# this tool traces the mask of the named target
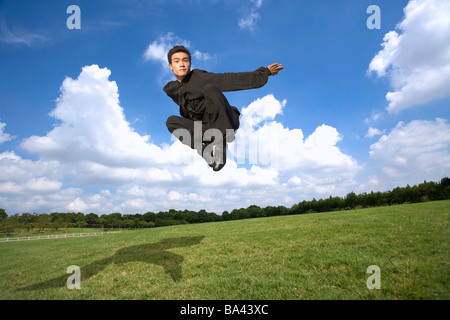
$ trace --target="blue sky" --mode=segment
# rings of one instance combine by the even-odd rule
[[[140,213],[173,209],[209,210],[217,213],[251,205],[292,205],[303,200],[345,195],[350,192],[384,191],[399,186],[439,179],[450,174],[450,42],[449,3],[437,0],[359,1],[188,0],[146,1],[105,0],[83,1],[23,1],[5,0],[0,2],[0,205],[9,213],[61,211]],[[178,108],[161,89],[173,77],[166,62],[166,49],[177,44],[187,45],[193,54],[193,67],[215,72],[251,71],[274,62],[282,63],[285,69],[260,89],[227,93],[228,101],[242,111],[241,126],[235,143],[231,145],[227,165],[220,173],[213,172],[201,158],[172,138],[165,126],[167,117],[178,113]],[[66,23],[71,14],[65,11],[71,4],[80,7],[81,29],[68,29]],[[381,29],[369,29],[366,23],[372,14],[366,11],[371,4],[380,8]]]

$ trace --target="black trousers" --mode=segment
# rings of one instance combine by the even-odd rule
[[[228,101],[221,91],[216,87],[212,85],[206,85],[203,91],[205,109],[201,123],[201,132],[200,129],[200,119],[196,124],[193,119],[177,116],[170,116],[167,120],[166,124],[169,131],[177,137],[182,143],[194,148],[201,147],[202,142],[209,141],[208,136],[211,136],[208,133],[220,133],[224,142],[232,142],[236,131],[239,127],[239,113],[238,109],[230,105]],[[188,133],[189,137],[185,138]],[[210,129],[217,129],[213,130],[207,131]],[[205,135],[206,130],[207,134]]]

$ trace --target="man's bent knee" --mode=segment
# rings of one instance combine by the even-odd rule
[[[172,134],[173,132],[173,131],[179,128],[178,122],[178,117],[176,116],[171,116],[167,118],[166,125],[168,129]]]

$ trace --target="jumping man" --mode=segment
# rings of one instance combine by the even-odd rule
[[[269,76],[273,76],[283,69],[283,65],[276,63],[272,64],[267,67],[263,67],[251,72],[229,73],[212,73],[197,69],[190,70],[191,64],[191,55],[187,48],[180,46],[175,46],[168,53],[169,66],[178,80],[168,82],[163,89],[166,93],[180,108],[180,116],[170,116],[166,123],[168,130],[183,143],[198,151],[198,152],[216,172],[221,170],[226,162],[226,156],[227,142],[232,142],[236,131],[239,127],[239,121],[240,111],[235,107],[230,105],[222,92],[235,91],[259,88],[266,84]]]

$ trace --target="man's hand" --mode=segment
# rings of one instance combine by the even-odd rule
[[[273,75],[277,75],[279,71],[283,70],[285,68],[282,65],[278,63],[273,63],[275,64],[272,64],[267,67],[271,73],[270,75],[275,76]]]

